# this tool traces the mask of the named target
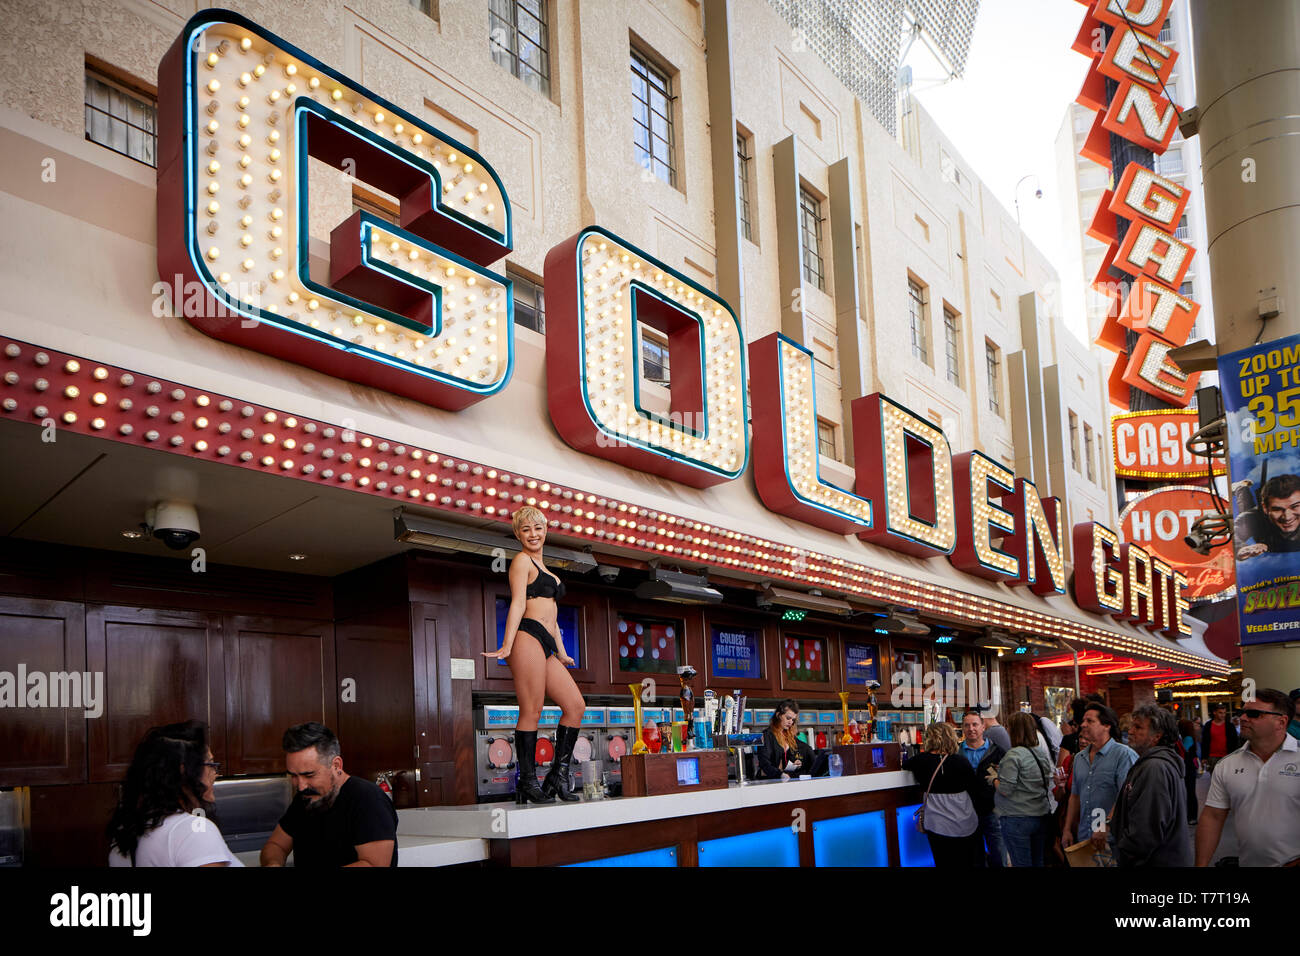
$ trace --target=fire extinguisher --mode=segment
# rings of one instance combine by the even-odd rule
[[[394,771],[386,771],[377,774],[377,784],[381,790],[391,801],[393,798],[393,789],[391,783],[391,777]]]

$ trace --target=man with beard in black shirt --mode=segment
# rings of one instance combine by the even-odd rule
[[[286,753],[286,768],[297,794],[260,853],[261,866],[283,866],[290,852],[294,853],[296,868],[327,868],[343,866],[366,866],[385,867],[397,865],[396,812],[391,800],[372,782],[344,773],[339,743],[333,731],[316,721],[289,727],[281,743]]]

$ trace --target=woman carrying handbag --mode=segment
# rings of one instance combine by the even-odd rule
[[[975,774],[969,763],[958,756],[958,742],[956,732],[950,724],[939,722],[925,728],[924,750],[907,762],[906,769],[911,771],[919,784],[927,784],[922,806],[916,813],[917,827],[926,833],[936,867],[975,867],[982,853],[982,841],[971,795],[976,782]]]
[[[998,777],[996,781],[995,810],[1000,818],[1006,864],[1015,867],[1043,867],[1046,842],[1054,828],[1047,823],[1052,811],[1050,794],[1053,771],[1048,759],[1037,746],[1039,735],[1033,715],[1017,712],[1011,716],[1006,726],[1013,746],[998,765]]]

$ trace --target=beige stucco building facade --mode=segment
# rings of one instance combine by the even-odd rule
[[[978,449],[1066,502],[1065,529],[1082,520],[1117,525],[1102,374],[1095,358],[1064,329],[1056,274],[917,103],[903,103],[898,138],[890,136],[762,0],[546,3],[549,94],[527,85],[492,57],[488,3],[477,0],[440,0],[431,14],[399,0],[322,0],[310,3],[240,2],[238,12],[488,158],[504,181],[514,212],[514,251],[494,268],[541,282],[546,251],[587,225],[599,224],[724,297],[738,314],[748,342],[781,330],[815,355],[819,414],[828,430],[823,475],[852,486],[847,405],[877,390],[942,426],[954,451]],[[154,168],[88,140],[84,80],[88,67],[149,94],[163,55],[196,7],[183,2],[87,2],[72,8],[5,0],[0,15],[11,41],[0,48],[0,221],[4,221],[0,332],[16,340],[502,469],[897,573],[907,578],[1171,649],[1174,644],[1080,610],[1068,595],[1040,598],[959,573],[942,560],[908,558],[781,517],[759,502],[751,475],[701,491],[575,452],[563,443],[547,417],[544,334],[517,328],[514,379],[503,393],[457,413],[435,409],[220,342],[158,309]],[[231,493],[210,470],[192,477],[213,562],[288,570],[287,551],[311,553],[310,573],[338,574],[393,552],[390,497],[261,476],[266,496]],[[18,536],[98,548],[135,548],[117,535],[162,488],[107,482],[98,497],[46,515],[40,510],[71,464],[33,456],[34,481],[6,478],[6,527]],[[630,65],[633,52],[670,83],[671,177],[638,164]],[[312,256],[326,259],[330,230],[353,211],[357,185],[324,167],[312,170]],[[821,283],[809,279],[808,201],[819,218]],[[1072,454],[1072,417],[1098,438]],[[739,207],[749,205],[747,235]]]

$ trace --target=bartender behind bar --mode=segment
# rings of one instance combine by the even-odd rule
[[[757,752],[759,767],[759,778],[784,780],[803,775],[817,776],[825,775],[827,762],[824,754],[815,754],[812,748],[797,736],[798,704],[792,699],[786,699],[777,705],[768,728],[764,732],[762,745]]]

